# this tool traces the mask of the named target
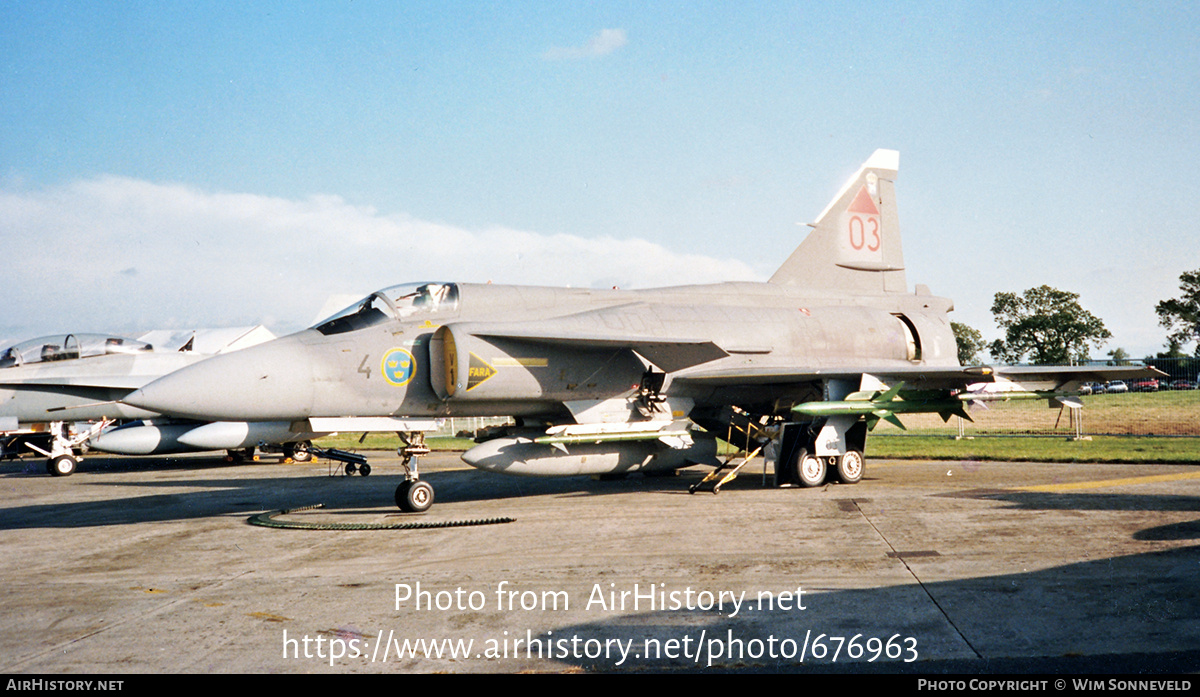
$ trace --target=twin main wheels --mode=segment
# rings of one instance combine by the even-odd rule
[[[862,452],[851,450],[839,456],[828,457],[809,454],[804,448],[797,453],[794,463],[796,478],[804,487],[814,487],[822,485],[826,481],[830,464],[834,467],[837,479],[843,483],[850,484],[859,482],[863,476],[864,466],[864,457]]]

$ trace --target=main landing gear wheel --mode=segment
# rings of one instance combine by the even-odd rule
[[[60,455],[47,460],[47,470],[50,475],[58,477],[71,475],[75,472],[78,462],[72,455]]]
[[[825,458],[809,454],[806,450],[800,449],[795,460],[795,471],[797,479],[803,487],[816,487],[822,485],[826,479],[827,469]]]
[[[298,463],[308,462],[312,460],[313,456],[311,449],[311,443],[307,442],[301,442],[293,445],[285,446],[284,452],[285,456]]]
[[[863,476],[864,468],[864,458],[863,453],[851,450],[839,457],[837,463],[837,474],[840,481],[845,484],[854,484],[859,482]]]
[[[434,498],[434,491],[432,486],[427,482],[419,480],[406,480],[397,487],[395,494],[395,501],[399,508],[406,512],[420,513],[428,510],[432,505]]]

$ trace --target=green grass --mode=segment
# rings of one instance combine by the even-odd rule
[[[964,422],[965,440],[954,439],[958,432],[957,418],[945,423],[935,414],[902,415],[907,432],[883,421],[868,439],[867,450],[871,458],[1072,462],[1200,463],[1200,391],[1168,391],[1162,392],[1083,396],[1082,431],[1092,439],[1081,441],[1069,440],[1075,430],[1067,412],[1049,408],[1043,400],[1018,400],[990,404],[988,409],[970,410],[974,422]]]
[[[1171,391],[1161,392],[1083,396],[1083,433],[1113,435],[1183,435],[1200,436],[1200,391]],[[1066,411],[1047,407],[1045,400],[1015,400],[1008,402],[992,402],[987,409],[972,407],[969,411],[973,421],[965,424],[967,435],[986,433],[997,434],[1072,434],[1074,428]],[[913,414],[900,417],[910,433],[927,435],[940,434],[955,435],[958,431],[956,418],[945,424],[937,414]],[[878,433],[903,431],[885,422],[876,429]]]
[[[946,436],[879,435],[868,438],[867,449],[871,458],[1061,462],[1104,462],[1200,464],[1200,439],[1188,438],[1117,436],[1095,436],[1090,440],[1074,441],[1061,437],[982,437],[959,440]]]

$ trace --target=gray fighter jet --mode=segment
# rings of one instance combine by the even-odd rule
[[[510,416],[516,425],[493,433],[462,457],[483,470],[520,475],[570,475],[668,471],[695,463],[717,464],[715,437],[743,431],[774,444],[778,482],[817,486],[829,475],[849,484],[862,478],[867,430],[882,418],[897,424],[901,413],[924,412],[966,416],[965,402],[998,397],[1060,397],[1082,381],[1149,372],[1146,368],[1040,370],[959,366],[948,314],[954,305],[920,284],[910,293],[906,283],[894,189],[899,153],[880,149],[850,178],[820,216],[809,235],[766,283],[745,282],[631,291],[420,282],[381,290],[309,330],[185,368],[124,397],[125,404],[182,417],[221,421],[308,420],[337,416]],[[406,477],[395,493],[398,505],[409,512],[428,509],[434,490],[406,460]],[[420,434],[409,435],[406,454],[419,453]]]
[[[160,414],[122,404],[116,400],[152,380],[218,353],[235,350],[274,338],[264,327],[175,332],[157,331],[142,337],[156,342],[109,335],[79,333],[39,338],[13,345],[0,352],[0,456],[15,456],[28,450],[47,457],[47,472],[58,477],[73,474],[79,460],[77,452],[87,448],[122,454],[145,455],[225,448],[239,455],[261,443],[282,444],[286,454],[302,460],[309,456],[305,444],[314,434],[294,430],[291,423],[213,424],[162,419]]]

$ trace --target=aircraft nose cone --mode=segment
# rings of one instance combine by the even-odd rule
[[[313,397],[312,362],[304,344],[285,338],[231,353],[212,357],[151,382],[123,399],[124,403],[165,415],[209,421],[253,421],[302,419],[310,416]]]

